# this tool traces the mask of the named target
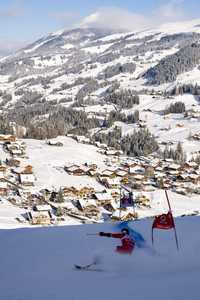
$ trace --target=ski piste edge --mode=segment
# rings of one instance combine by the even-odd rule
[[[99,272],[103,272],[106,270],[99,268],[91,268],[91,267],[96,265],[94,264],[83,266],[75,264],[74,265],[74,269],[80,271],[86,271]]]

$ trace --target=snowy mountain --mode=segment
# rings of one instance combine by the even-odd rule
[[[52,99],[58,101],[66,97],[72,97],[72,103],[83,85],[86,85],[91,78],[96,80],[96,86],[92,89],[92,93],[99,97],[102,93],[104,88],[110,86],[113,82],[118,81],[121,88],[128,88],[140,90],[151,87],[153,83],[157,85],[167,83],[164,88],[171,87],[171,82],[178,83],[199,82],[199,72],[198,68],[199,60],[199,49],[198,45],[200,36],[200,19],[188,22],[174,23],[163,25],[158,28],[141,32],[117,33],[112,34],[108,31],[100,29],[86,28],[70,30],[60,30],[40,39],[9,57],[1,59],[0,64],[0,89],[12,94],[12,101],[8,101],[12,106],[20,101],[20,96],[24,94],[26,90],[37,91],[48,101]],[[178,70],[170,70],[172,74],[166,78],[160,78],[158,72],[158,67],[161,74],[165,73],[166,68],[168,68],[168,60],[172,62],[175,55],[178,56],[176,63]],[[184,56],[186,61],[179,61],[179,54]],[[197,47],[192,48],[193,52],[190,51],[190,47],[196,43]],[[90,89],[83,94],[86,95],[91,95]],[[187,65],[184,67],[179,67],[179,63]],[[8,105],[7,101],[3,101],[3,105]],[[157,75],[157,80],[155,80],[155,72]],[[194,61],[189,57],[194,56]],[[158,88],[163,89],[163,85]],[[188,59],[193,61],[187,62]]]
[[[142,235],[146,241],[144,247],[140,248],[136,247],[131,256],[124,256],[115,253],[115,246],[120,244],[120,240],[96,236],[88,236],[87,233],[95,233],[100,231],[111,232],[120,231],[116,224],[91,225],[30,229],[6,230],[0,230],[1,245],[0,252],[2,258],[1,265],[1,277],[0,286],[2,300],[15,300],[36,299],[41,300],[70,299],[104,300],[111,299],[119,300],[135,298],[139,300],[148,299],[178,300],[199,299],[199,283],[200,265],[198,257],[200,243],[198,234],[199,226],[199,217],[186,217],[175,220],[180,246],[180,251],[176,250],[173,231],[156,230],[154,250],[151,245],[151,230],[152,220],[134,222],[130,224],[131,228]],[[97,256],[101,259],[96,267],[102,271],[80,271],[74,270],[74,264],[88,264]]]
[[[170,126],[175,126],[180,121],[187,130],[182,129],[182,133],[180,137],[180,128],[175,128],[173,132],[162,134],[161,142],[169,140],[173,137],[177,142],[177,134],[181,141],[189,136],[189,131],[196,133],[198,124],[179,117],[179,121],[174,114],[170,120],[163,119],[163,112],[172,104],[178,101],[184,103],[187,111],[191,111],[196,105],[196,112],[200,111],[198,96],[200,92],[200,70],[199,66],[200,58],[200,19],[185,22],[165,24],[157,28],[140,32],[114,33],[105,30],[92,28],[81,28],[68,31],[64,29],[50,34],[7,57],[0,59],[0,108],[8,120],[28,128],[28,137],[33,138],[53,137],[67,133],[72,129],[79,128],[79,134],[86,134],[85,128],[87,122],[87,130],[94,129],[100,130],[103,122],[113,110],[128,114],[138,110],[140,114],[140,120],[147,123],[148,127],[155,135],[159,137],[159,131]],[[69,118],[62,116],[64,123],[60,124],[54,133],[46,133],[46,129],[39,134],[33,133],[33,127],[49,128],[52,123],[58,124],[62,113],[62,107],[73,110],[72,114],[75,121],[69,124]],[[130,133],[135,129],[135,124],[127,125],[118,117],[119,124],[122,128],[123,134]],[[134,95],[139,96],[140,101],[136,99]],[[77,119],[83,121],[77,123]]]

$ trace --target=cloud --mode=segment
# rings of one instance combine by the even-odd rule
[[[83,19],[79,24],[79,26],[84,27],[92,27],[105,28],[115,30],[125,30],[129,29],[134,30],[141,30],[147,28],[149,25],[149,23],[145,16],[141,14],[134,13],[124,9],[122,9],[115,7],[104,7],[106,8],[101,8],[95,12],[88,16]]]
[[[184,0],[172,0],[167,3],[161,6],[156,9],[148,14],[149,15],[140,14],[123,9],[116,7],[105,7],[97,9],[97,11],[86,17],[81,20],[76,26],[85,27],[93,27],[104,28],[108,29],[125,31],[129,30],[134,31],[138,31],[157,26],[163,23],[174,21],[178,21],[186,19],[186,15],[183,9],[183,5]]]

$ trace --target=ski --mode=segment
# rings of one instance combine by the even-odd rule
[[[88,265],[82,266],[84,265],[79,265],[75,264],[74,266],[76,270],[85,271],[92,271],[101,272],[105,270],[98,268],[90,268],[96,265],[97,264],[93,263]]]
[[[89,269],[90,267],[94,265],[93,262],[92,264],[86,265],[85,266],[81,265],[75,265],[77,264],[74,265],[76,269],[85,270]]]

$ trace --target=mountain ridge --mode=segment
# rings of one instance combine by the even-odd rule
[[[49,117],[50,112],[63,110],[57,107],[59,106],[72,110],[87,112],[84,118],[107,118],[111,108],[126,114],[130,113],[132,108],[136,110],[145,105],[135,103],[134,97],[140,95],[142,99],[148,95],[154,93],[161,97],[169,96],[176,91],[194,91],[194,85],[196,94],[199,89],[200,81],[200,49],[199,45],[200,39],[200,19],[190,21],[166,24],[154,29],[137,32],[110,33],[104,30],[87,28],[75,29],[67,31],[63,30],[52,33],[40,39],[8,57],[0,60],[0,108],[3,114],[16,123],[26,127],[27,114],[31,119],[31,125]],[[100,117],[95,110],[95,105],[104,106],[104,111]],[[121,101],[116,100],[116,95]],[[93,125],[98,124],[95,120]],[[86,121],[91,124],[91,120]]]

